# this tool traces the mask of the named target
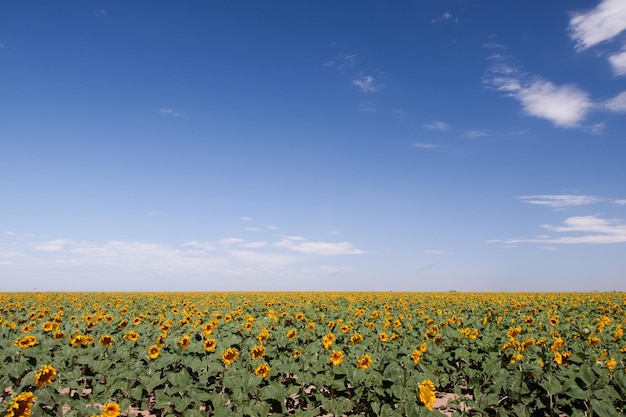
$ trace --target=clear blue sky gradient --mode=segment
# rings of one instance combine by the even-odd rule
[[[271,290],[542,291],[626,290],[626,2],[621,0],[492,2],[462,1],[337,1],[207,2],[123,1],[1,2],[0,11],[0,290],[155,291]]]

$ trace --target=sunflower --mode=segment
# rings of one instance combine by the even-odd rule
[[[255,373],[257,375],[263,378],[267,378],[269,376],[270,370],[271,369],[267,363],[263,363],[256,368]]]
[[[363,340],[363,336],[359,333],[354,333],[350,338],[350,343],[351,345],[355,345],[361,343]]]
[[[418,385],[419,400],[426,408],[431,409],[433,408],[436,400],[435,389],[433,382],[427,379],[423,381]]]
[[[558,351],[564,347],[565,343],[564,339],[557,337],[554,341],[551,347],[551,349],[553,352],[557,352]]]
[[[236,348],[230,348],[226,349],[222,355],[222,360],[225,365],[231,365],[237,358],[239,354]]]
[[[257,359],[263,357],[265,354],[265,347],[261,345],[257,346],[256,346],[251,349],[251,355],[252,359]]]
[[[215,350],[217,343],[215,339],[206,339],[203,346],[205,351],[207,352],[211,352]]]
[[[360,369],[368,369],[372,364],[372,360],[370,356],[367,354],[357,360],[357,368]]]
[[[297,333],[295,329],[291,329],[286,333],[286,337],[292,340],[296,337]]]
[[[53,338],[58,341],[63,339],[65,337],[65,333],[61,331],[57,331],[53,334]]]
[[[331,333],[330,333],[323,337],[322,343],[325,350],[329,349],[329,347],[333,344],[335,340],[335,336]]]
[[[56,377],[57,372],[53,366],[49,365],[45,365],[42,369],[37,372],[34,377],[35,381],[35,385],[38,387],[42,387],[52,382]]]
[[[126,339],[132,342],[137,342],[139,335],[137,332],[131,330],[125,335]]]
[[[298,350],[294,350],[292,354],[293,359],[297,359],[301,356],[301,352]]]
[[[43,324],[43,331],[45,332],[49,332],[54,329],[54,325],[53,323],[48,321]]]
[[[111,402],[109,402],[103,407],[101,416],[104,417],[117,417],[120,415],[121,411],[120,407],[117,403]]]
[[[183,350],[184,350],[190,345],[191,341],[190,337],[187,334],[180,339],[179,340],[178,342]]]
[[[337,366],[337,365],[341,364],[344,354],[340,351],[333,350],[329,359],[333,366]]]
[[[108,335],[104,335],[100,337],[99,342],[102,345],[106,347],[110,347],[114,342],[115,340],[112,336]]]
[[[617,362],[612,356],[607,362],[605,367],[611,371],[616,367],[617,363]]]
[[[148,348],[148,357],[153,360],[157,358],[160,354],[160,349],[157,345],[153,345]]]
[[[258,342],[261,343],[268,340],[269,336],[269,331],[267,328],[263,328],[260,332],[257,337]]]
[[[419,350],[415,350],[411,353],[410,357],[413,361],[414,365],[417,365],[420,361],[422,352]]]
[[[31,417],[31,409],[35,402],[36,398],[32,392],[22,392],[15,398],[13,404],[8,408],[6,413],[6,417],[20,417],[22,416],[27,417]]]
[[[379,334],[379,340],[382,342],[386,342],[388,341],[388,337],[386,333],[385,334],[384,332]]]
[[[593,336],[587,339],[587,343],[592,347],[596,347],[600,344],[601,340],[601,339],[596,336]]]

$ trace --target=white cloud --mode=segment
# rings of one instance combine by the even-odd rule
[[[278,230],[278,227],[274,225],[268,225],[267,224],[266,229],[271,230]]]
[[[439,121],[435,121],[435,122],[423,124],[422,127],[431,130],[445,131],[449,131],[451,128],[449,124]]]
[[[353,80],[352,83],[358,87],[362,92],[369,93],[380,91],[382,88],[382,84],[378,83],[372,76],[368,75],[362,75],[358,78]]]
[[[615,203],[619,205],[626,205],[626,199],[620,199],[618,200],[614,200],[614,204]]]
[[[619,76],[626,75],[626,50],[618,53],[610,55],[608,59],[612,67],[615,74]]]
[[[35,250],[52,252],[64,250],[66,246],[74,244],[74,242],[68,239],[58,239],[50,241],[35,243],[31,245]]]
[[[105,17],[107,15],[107,11],[103,9],[98,9],[93,12],[93,14],[99,17]]]
[[[431,21],[432,23],[436,23],[449,20],[453,18],[453,16],[451,13],[447,12],[446,12],[442,14],[442,15],[432,19]],[[458,19],[455,19],[455,21],[458,21]]]
[[[604,105],[607,109],[611,111],[620,113],[621,112],[626,112],[626,91],[621,93],[615,97],[605,102]]]
[[[603,201],[602,199],[593,196],[579,195],[533,195],[531,196],[521,196],[517,198],[522,201],[529,204],[549,206],[555,208],[560,208],[564,207],[585,205],[597,203]]]
[[[486,85],[504,93],[516,99],[521,103],[523,110],[526,114],[548,120],[558,127],[577,127],[584,119],[589,111],[593,109],[594,105],[588,94],[577,87],[572,85],[564,85],[558,86],[548,81],[535,77],[529,77],[509,65],[498,62],[491,67],[488,75],[485,79]]]
[[[537,80],[527,85],[523,86],[518,90],[513,92],[514,96],[520,101],[524,110],[527,114],[545,119],[550,121],[555,125],[561,127],[576,127],[584,118],[593,105],[586,92],[583,91],[572,85],[557,86],[547,81]]]
[[[244,239],[238,238],[226,238],[218,240],[218,243],[223,246],[228,247],[233,245],[238,246],[244,248],[258,248],[267,246],[267,242],[259,241],[252,242]]]
[[[200,249],[207,251],[213,251],[217,249],[217,247],[213,244],[209,242],[203,241],[188,241],[183,244],[184,247],[192,247]]]
[[[427,249],[429,250],[425,250],[424,252],[430,255],[449,255],[453,253],[454,252],[446,252],[445,250],[437,249]]]
[[[256,232],[260,230],[259,228],[255,227],[246,227],[245,230],[247,231],[251,231]]]
[[[586,12],[576,14],[571,18],[569,26],[571,38],[576,42],[578,49],[582,50],[612,39],[626,29],[626,2],[623,0],[603,0],[598,6]]]
[[[465,137],[470,138],[474,138],[488,136],[492,133],[488,130],[469,130],[471,131],[466,131],[464,134]]]
[[[563,236],[557,237],[545,236],[529,239],[512,239],[504,241],[507,243],[539,243],[562,244],[599,244],[622,243],[626,242],[626,225],[621,220],[607,219],[603,219],[596,216],[578,216],[567,218],[564,222],[564,226],[559,226],[543,225],[542,228],[558,233],[575,233],[580,235],[574,236]]]
[[[350,242],[310,242],[299,239],[294,239],[289,237],[285,237],[280,241],[275,244],[276,246],[294,251],[303,253],[328,256],[326,255],[364,254],[365,252],[359,249],[354,248]]]
[[[251,221],[254,219],[250,217],[240,217],[240,220],[245,221]]]
[[[413,147],[423,149],[432,149],[437,147],[437,145],[425,143],[416,142],[412,144]]]
[[[324,63],[324,67],[332,67],[341,70],[352,67],[356,65],[358,61],[358,54],[338,54],[334,60]]]
[[[176,117],[181,116],[182,114],[172,109],[166,108],[161,108],[159,111],[159,113]]]
[[[237,259],[242,260],[246,262],[258,264],[280,265],[284,265],[291,264],[298,261],[298,258],[292,256],[280,254],[270,253],[266,253],[250,251],[232,250],[233,251],[228,251],[229,255]]]

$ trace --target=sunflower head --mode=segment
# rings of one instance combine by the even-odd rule
[[[270,370],[271,369],[267,363],[263,363],[256,368],[255,373],[257,375],[265,379],[269,376]]]
[[[180,339],[179,340],[178,342],[183,350],[187,348],[190,344],[191,343],[191,339],[187,334]]]
[[[251,349],[251,355],[252,359],[257,359],[263,357],[265,354],[265,347],[261,345],[257,346],[256,346]]]
[[[204,340],[204,344],[203,346],[205,351],[207,352],[211,352],[215,350],[217,343],[215,339],[209,339],[211,338]]]
[[[121,411],[120,407],[117,403],[111,402],[109,402],[103,407],[101,416],[104,417],[117,417],[120,415]]]
[[[36,398],[32,392],[22,392],[15,398],[13,404],[11,404],[7,410],[6,415],[7,417],[11,417],[24,416],[30,417],[31,413],[31,409],[35,402]]]
[[[362,369],[368,369],[372,364],[372,360],[370,356],[367,354],[357,360],[357,368]]]
[[[112,336],[108,335],[104,335],[100,337],[99,342],[102,345],[106,347],[110,347],[114,342],[115,340]]]
[[[148,357],[152,360],[157,359],[160,354],[160,349],[158,346],[154,345],[153,345],[148,348]]]
[[[428,379],[422,381],[418,386],[418,392],[419,400],[426,408],[431,409],[433,408],[436,400],[435,389],[433,382]]]
[[[225,365],[231,365],[237,358],[239,353],[237,349],[232,347],[227,349],[226,350],[222,355],[222,360]]]
[[[333,366],[337,366],[337,365],[341,364],[344,355],[343,354],[341,351],[333,350],[329,359]]]
[[[57,372],[56,372],[55,368],[50,365],[45,365],[42,369],[37,372],[34,377],[35,381],[35,385],[38,387],[42,387],[52,382],[56,377]]]

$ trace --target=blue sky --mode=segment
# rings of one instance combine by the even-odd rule
[[[623,0],[494,2],[492,1],[336,1],[210,2],[121,1],[3,2],[0,6],[0,290],[150,291],[277,290],[475,291],[550,291],[625,290],[626,255],[626,4]]]

